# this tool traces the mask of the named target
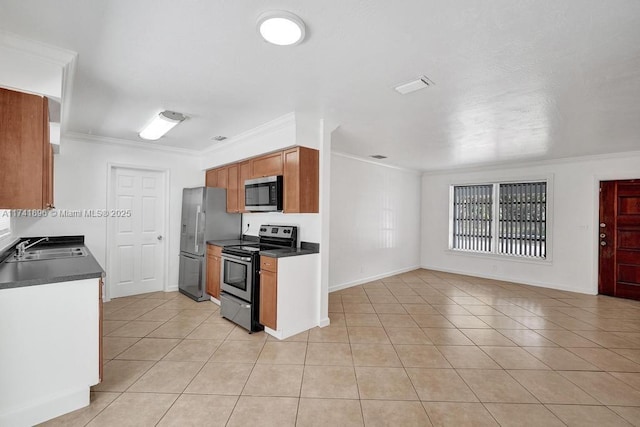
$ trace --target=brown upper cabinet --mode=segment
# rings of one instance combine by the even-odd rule
[[[239,212],[247,212],[245,206],[245,189],[244,184],[246,180],[251,178],[251,161],[245,161],[239,164],[238,190],[238,208]]]
[[[46,97],[18,92],[0,88],[0,158],[0,209],[44,209],[53,207],[53,153],[49,138],[48,101]]]
[[[205,185],[208,187],[227,188],[228,180],[227,174],[228,172],[228,168],[229,167],[225,166],[214,169],[209,170],[206,172]]]
[[[222,167],[217,169],[217,187],[222,188],[227,188],[228,186],[228,167]]]
[[[319,213],[319,151],[317,150],[304,147],[296,147],[284,151],[284,204],[283,208],[285,213]]]
[[[251,160],[251,178],[257,178],[278,175],[283,175],[283,151],[273,153],[258,157]]]
[[[238,200],[239,194],[238,190],[239,178],[238,164],[234,164],[227,167],[227,212],[234,213],[239,213]]]
[[[217,169],[210,169],[212,170],[207,170],[205,178],[205,186],[208,187],[217,187],[217,181],[218,173]]]
[[[206,171],[206,186],[223,188],[227,188],[227,212],[231,213],[246,212],[245,205],[245,193],[244,184],[247,179],[266,176],[283,175],[284,195],[283,213],[319,213],[319,150],[303,147],[295,147],[286,150],[268,154],[255,158],[213,169]]]

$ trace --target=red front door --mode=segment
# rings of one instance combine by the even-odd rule
[[[640,180],[629,180],[625,181],[604,181],[600,182],[599,266],[599,293],[607,295],[640,300]]]

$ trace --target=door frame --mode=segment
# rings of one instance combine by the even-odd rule
[[[168,232],[170,219],[170,184],[170,169],[147,166],[122,163],[115,163],[109,162],[107,165],[107,185],[106,202],[107,210],[114,209],[115,201],[113,191],[115,187],[114,183],[115,175],[117,169],[130,169],[139,171],[154,172],[160,173],[162,177],[162,183],[164,190],[164,212],[165,218],[162,233],[164,244],[164,261],[162,285],[162,290],[166,292],[168,289],[169,265],[169,248],[171,240]],[[111,301],[111,296],[110,277],[114,277],[114,270],[112,262],[112,257],[113,245],[115,241],[113,233],[115,229],[115,223],[113,217],[107,217],[106,232],[106,266],[105,264],[106,275],[103,292],[105,302]]]
[[[594,196],[593,207],[593,215],[592,250],[593,263],[592,274],[592,285],[591,292],[594,296],[599,294],[599,269],[600,253],[599,236],[600,230],[599,226],[600,220],[600,181],[610,181],[627,180],[640,179],[640,172],[636,171],[615,171],[617,172],[600,173],[594,174],[593,192]]]

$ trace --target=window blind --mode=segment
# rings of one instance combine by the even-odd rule
[[[491,252],[492,248],[492,235],[493,185],[470,185],[468,186],[455,186],[453,198],[453,248],[481,252]]]
[[[490,253],[533,258],[546,258],[547,228],[546,230],[547,182],[534,182],[493,183],[489,184],[453,186],[451,234],[451,249],[473,252]]]
[[[500,184],[499,193],[499,214],[498,243],[499,253],[529,257],[546,258],[546,182],[530,182],[528,183],[514,183]]]

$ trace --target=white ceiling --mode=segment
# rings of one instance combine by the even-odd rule
[[[67,131],[139,141],[137,134],[155,113],[168,108],[191,117],[155,144],[199,150],[212,146],[213,135],[233,136],[292,111],[315,114],[340,125],[332,142],[335,150],[361,156],[380,153],[389,156],[385,163],[423,170],[640,150],[640,0],[444,0],[321,0],[215,0],[0,0],[0,27],[16,34],[79,53]],[[280,47],[267,44],[258,37],[254,24],[261,12],[274,9],[288,10],[300,16],[307,24],[307,39],[296,47]],[[436,83],[433,87],[402,97],[392,87],[424,74]]]

